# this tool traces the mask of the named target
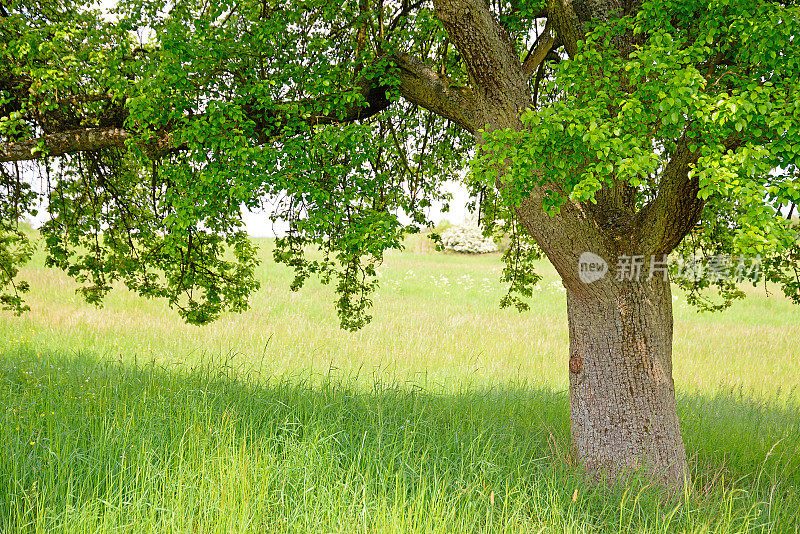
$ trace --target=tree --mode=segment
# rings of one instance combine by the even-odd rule
[[[475,148],[469,184],[481,195],[480,210],[488,231],[499,220],[512,232],[512,245],[505,255],[509,294],[502,303],[523,308],[537,277],[530,261],[542,252],[556,268],[567,290],[571,426],[574,452],[589,475],[614,478],[640,468],[667,486],[681,487],[688,475],[672,379],[672,296],[663,271],[669,253],[695,251],[708,266],[722,258],[760,254],[763,275],[800,303],[797,238],[779,209],[800,200],[797,168],[800,151],[800,12],[787,0],[555,0],[551,2],[516,0],[362,0],[342,3],[329,0],[120,0],[116,22],[105,21],[82,0],[5,0],[0,19],[0,160],[3,164],[1,271],[5,306],[21,312],[26,284],[17,280],[18,267],[30,254],[30,245],[17,225],[39,199],[25,178],[25,161],[34,161],[45,180],[49,219],[42,228],[50,263],[75,277],[88,301],[99,302],[116,279],[145,296],[165,297],[190,322],[205,324],[225,309],[242,310],[256,286],[254,250],[242,232],[241,208],[274,201],[273,219],[289,221],[290,233],[276,240],[275,258],[296,269],[295,290],[312,274],[336,286],[343,327],[360,328],[367,320],[376,261],[424,222],[424,209]],[[719,309],[742,295],[730,277],[678,279],[701,308]]]

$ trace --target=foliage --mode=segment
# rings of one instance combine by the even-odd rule
[[[146,297],[165,297],[191,323],[202,324],[217,317],[223,309],[241,310],[258,284],[253,277],[254,254],[243,233],[241,207],[272,206],[272,220],[289,222],[289,233],[278,241],[274,258],[296,269],[295,290],[313,273],[340,289],[338,304],[344,328],[360,328],[368,319],[369,295],[375,286],[375,269],[385,250],[400,247],[403,234],[417,229],[425,222],[421,211],[440,195],[437,185],[461,164],[459,133],[432,113],[419,113],[400,103],[380,115],[365,121],[315,125],[308,116],[339,116],[354,104],[366,106],[360,87],[377,79],[390,88],[395,82],[389,60],[375,46],[357,50],[349,30],[373,22],[354,5],[328,1],[274,5],[259,1],[206,3],[184,0],[170,4],[137,0],[119,2],[117,23],[104,22],[87,1],[71,0],[51,4],[30,0],[15,0],[3,19],[0,79],[0,137],[10,140],[70,127],[117,125],[132,133],[125,151],[111,149],[58,159],[48,165],[46,194],[52,218],[43,228],[52,265],[64,268],[82,284],[81,293],[96,304],[117,279]],[[420,47],[429,46],[419,32],[434,25],[429,13],[421,13],[419,25],[401,33],[418,37]],[[18,200],[18,213],[3,213],[3,220],[16,221],[35,204],[35,195]],[[8,274],[23,256],[9,252],[0,257]],[[181,150],[157,150],[164,131]],[[309,247],[322,249],[324,259],[309,259],[304,252]],[[398,218],[401,214],[412,218],[412,227],[403,226]],[[15,184],[25,182],[18,169]]]
[[[15,228],[0,220],[0,288],[10,288],[12,291],[0,294],[0,301],[3,309],[11,310],[19,314],[29,309],[23,301],[22,295],[30,290],[28,282],[15,280],[19,271],[19,266],[24,264],[30,259],[32,252],[32,246],[27,237],[19,228]]]
[[[502,129],[483,133],[486,140],[473,164],[473,176],[486,188],[500,180],[500,200],[504,206],[515,207],[537,187],[548,185],[543,207],[555,215],[567,199],[592,204],[602,187],[633,188],[639,209],[662,192],[670,162],[682,158],[692,161],[690,175],[699,180],[698,196],[706,201],[701,218],[692,235],[681,244],[677,255],[716,254],[763,256],[766,279],[780,284],[788,296],[800,302],[800,278],[797,273],[798,235],[781,213],[780,207],[800,201],[800,41],[800,7],[771,2],[718,1],[681,3],[668,0],[647,0],[639,12],[593,28],[573,58],[561,60],[553,66],[553,78],[544,82],[550,100],[522,114],[525,130]],[[709,282],[677,279],[702,309],[718,309],[703,296]],[[723,299],[721,308],[743,294],[729,280],[714,282]],[[620,55],[611,44],[622,38],[632,38],[636,44],[628,56]],[[500,174],[497,169],[506,160],[514,163]],[[687,140],[688,154],[677,153]]]
[[[52,217],[44,227],[50,264],[64,269],[79,282],[84,298],[97,304],[117,280],[144,296],[165,298],[189,323],[204,324],[226,310],[243,310],[256,287],[254,252],[243,234],[242,207],[271,206],[273,221],[288,223],[289,231],[278,240],[274,258],[295,270],[294,290],[314,275],[337,288],[341,326],[353,330],[367,323],[377,267],[387,250],[401,247],[403,235],[425,227],[425,208],[443,196],[441,185],[461,168],[476,137],[439,115],[399,97],[402,75],[396,53],[409,53],[447,80],[453,90],[473,84],[465,61],[428,2],[392,2],[301,0],[279,3],[256,0],[120,0],[114,22],[104,19],[88,0],[13,0],[4,4],[0,37],[0,142],[5,146],[44,136],[108,127],[126,132],[126,143],[46,159],[39,172],[46,185],[40,195],[27,185],[31,178],[22,167],[3,163],[3,194],[0,206],[0,284],[11,290],[2,296],[3,305],[22,311],[25,282],[15,282],[19,266],[30,254],[17,226],[43,200]],[[704,205],[698,240],[683,243],[699,250],[764,256],[765,276],[800,301],[800,281],[796,272],[797,237],[776,208],[800,200],[797,170],[800,147],[800,64],[798,7],[770,1],[718,0],[682,2],[647,0],[638,12],[594,27],[572,58],[553,52],[532,80],[539,102],[521,114],[525,128],[482,132],[470,182],[497,204],[486,215],[489,228],[497,219],[520,229],[514,208],[545,183],[544,209],[556,214],[566,200],[591,205],[602,188],[633,189],[638,207],[658,196],[667,166],[685,140]],[[541,1],[492,3],[492,11],[519,51],[530,47],[543,6]],[[532,259],[512,246],[506,278],[513,294],[528,295],[536,273],[524,273]],[[725,304],[739,294],[733,286],[720,286]],[[614,45],[625,37],[635,44],[626,56]],[[43,143],[32,150],[34,157],[51,154]]]

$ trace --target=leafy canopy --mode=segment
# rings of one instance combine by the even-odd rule
[[[243,234],[242,208],[271,207],[273,221],[289,221],[290,231],[276,242],[275,259],[296,268],[296,289],[312,274],[335,284],[341,296],[338,306],[345,328],[365,324],[376,264],[386,249],[401,246],[402,234],[424,223],[424,208],[440,195],[438,185],[462,166],[462,134],[433,114],[400,101],[384,112],[357,122],[345,116],[369,105],[364,87],[381,86],[387,99],[398,100],[388,53],[402,36],[424,49],[442,37],[430,11],[421,11],[377,47],[358,34],[373,30],[375,13],[359,12],[357,4],[334,2],[185,2],[121,1],[117,9],[118,22],[105,22],[89,2],[24,0],[11,3],[2,26],[0,85],[0,137],[10,141],[76,128],[118,126],[131,134],[124,146],[79,153],[46,162],[50,219],[41,229],[48,246],[48,264],[63,268],[78,280],[87,299],[98,303],[116,279],[145,296],[166,297],[190,322],[201,324],[214,319],[223,309],[244,310],[247,295],[257,288],[255,250]],[[35,206],[36,196],[21,175],[23,169],[3,165],[3,178],[12,187],[1,219],[14,222]],[[15,245],[26,236],[7,227],[2,259],[9,283],[28,251]],[[19,309],[21,286],[4,302]],[[306,255],[308,246],[321,249],[321,254]],[[401,214],[412,220],[412,226],[401,223]],[[160,150],[165,143],[176,150]]]
[[[554,64],[552,78],[546,81],[545,102],[522,113],[525,130],[503,129],[483,133],[485,141],[473,163],[473,172],[487,187],[500,181],[503,205],[516,206],[536,187],[552,187],[544,200],[544,209],[555,214],[566,200],[593,204],[602,188],[632,187],[639,210],[660,193],[668,166],[684,142],[694,159],[689,175],[699,178],[699,198],[706,200],[701,219],[694,231],[678,247],[683,256],[701,255],[700,264],[705,266],[721,257],[761,256],[764,278],[782,285],[787,295],[800,304],[798,228],[785,218],[783,209],[800,203],[800,9],[773,2],[647,0],[640,12],[594,27],[572,58]],[[687,278],[676,279],[688,291],[689,299],[702,309],[720,309],[745,295],[735,287],[735,278]],[[615,39],[632,38],[637,46],[624,58],[613,45]],[[714,304],[702,290],[716,284],[722,303]]]
[[[87,300],[98,303],[116,280],[145,296],[166,298],[191,323],[204,324],[226,310],[243,310],[256,287],[256,252],[243,232],[242,209],[270,205],[272,221],[289,223],[289,232],[276,240],[275,259],[295,268],[294,290],[312,275],[336,286],[342,326],[354,329],[366,324],[376,266],[387,249],[401,247],[403,234],[425,225],[425,208],[443,196],[440,185],[461,170],[475,138],[459,126],[401,96],[404,80],[398,52],[418,57],[455,87],[471,85],[466,67],[428,2],[218,0],[120,0],[113,23],[82,0],[11,0],[0,17],[0,141],[8,147],[32,138],[93,143],[90,149],[54,153],[53,145],[41,141],[30,153],[45,162],[36,168],[47,184],[43,192],[50,218],[43,226],[49,265],[63,268],[78,281]],[[524,128],[482,131],[469,182],[480,198],[480,209],[489,233],[497,221],[508,221],[513,245],[505,255],[511,293],[503,302],[521,307],[537,279],[530,263],[540,252],[528,244],[514,211],[535,186],[550,188],[543,207],[554,215],[567,200],[591,205],[602,188],[631,188],[640,208],[659,194],[668,162],[686,139],[705,204],[699,228],[679,246],[708,254],[761,254],[766,274],[800,302],[797,237],[779,208],[800,202],[797,168],[800,151],[800,61],[798,8],[775,2],[738,0],[691,1],[647,0],[639,12],[594,27],[575,54],[551,53],[530,85],[538,101],[521,115]],[[30,187],[31,166],[8,159],[3,163],[0,202],[0,282],[3,306],[22,311],[27,284],[16,280],[19,266],[31,256],[31,245],[17,223],[35,210],[41,195]],[[490,6],[523,57],[541,30],[541,2],[511,1]],[[707,281],[685,282],[699,305],[714,307],[700,296]],[[741,294],[731,282],[719,281],[724,304]],[[612,44],[625,37],[635,44],[625,57]]]

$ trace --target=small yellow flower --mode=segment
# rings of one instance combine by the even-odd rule
[[[35,441],[31,441],[30,444],[31,446],[35,445]]]

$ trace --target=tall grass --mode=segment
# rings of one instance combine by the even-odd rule
[[[540,265],[545,278],[528,314],[497,309],[499,258],[409,252],[388,256],[372,324],[356,334],[339,331],[328,288],[313,284],[299,293],[288,293],[289,271],[265,261],[261,289],[248,313],[224,318],[207,328],[188,327],[163,305],[116,289],[101,310],[82,304],[64,275],[42,268],[40,256],[24,274],[32,283],[31,312],[19,318],[3,315],[0,324],[0,532],[130,532],[797,532],[800,528],[800,408],[796,356],[800,317],[786,300],[751,288],[749,300],[720,315],[697,315],[676,295],[675,369],[680,414],[693,472],[693,484],[680,499],[666,500],[641,481],[614,488],[585,486],[570,458],[566,380],[567,338],[564,295],[550,266]]]

